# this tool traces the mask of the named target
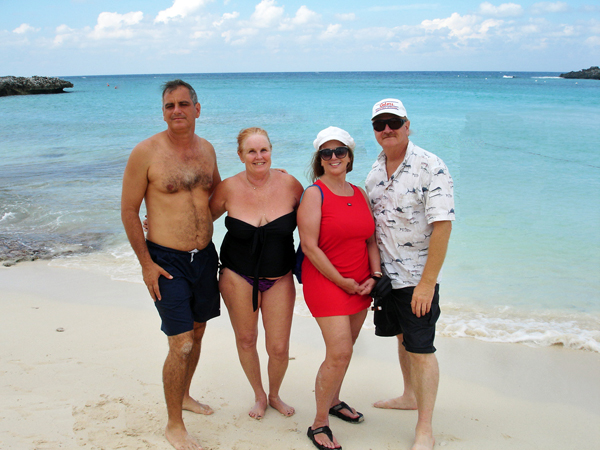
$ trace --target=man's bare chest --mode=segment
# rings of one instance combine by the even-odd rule
[[[159,190],[168,193],[176,193],[182,191],[191,191],[199,188],[207,190],[211,188],[213,182],[214,162],[200,157],[195,157],[181,158],[177,156],[166,157],[159,158],[153,166],[151,172],[151,180]]]

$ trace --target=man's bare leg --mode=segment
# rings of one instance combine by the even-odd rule
[[[186,391],[186,385],[190,359],[193,347],[193,331],[189,331],[178,335],[168,337],[169,341],[169,352],[163,368],[163,381],[168,417],[168,421],[165,433],[167,439],[176,450],[202,450],[202,447],[190,436],[185,427],[182,416],[182,408],[184,395]]]
[[[398,341],[398,351],[400,364],[404,385],[404,391],[402,396],[378,401],[374,403],[374,407],[386,409],[415,410],[417,409],[417,401],[412,383],[411,370],[411,364],[410,357],[403,344],[403,334],[397,335]]]
[[[417,400],[418,410],[418,419],[415,432],[415,440],[411,450],[432,450],[435,444],[432,429],[432,420],[434,407],[436,399],[439,381],[439,368],[436,356],[432,353],[428,354],[423,354],[409,353],[411,364],[412,381]]]
[[[201,343],[206,327],[206,322],[200,323],[194,322],[193,339],[193,347],[189,357],[188,371],[186,377],[186,388],[183,400],[183,410],[190,411],[199,414],[209,415],[215,413],[209,406],[201,403],[190,396],[190,388],[192,379],[199,360],[201,348]]]

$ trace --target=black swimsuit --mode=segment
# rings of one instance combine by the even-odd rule
[[[225,225],[228,231],[223,240],[220,251],[220,257],[222,266],[242,275],[253,277],[253,308],[255,312],[258,307],[258,287],[260,278],[277,278],[285,275],[295,266],[295,257],[293,233],[296,227],[296,212],[292,211],[260,227],[256,227],[243,221],[230,216],[226,216]]]

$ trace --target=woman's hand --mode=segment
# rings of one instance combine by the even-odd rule
[[[358,293],[359,288],[359,284],[354,279],[350,278],[342,278],[341,282],[337,285],[348,294],[354,294]]]

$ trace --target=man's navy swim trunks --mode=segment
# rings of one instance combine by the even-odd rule
[[[146,240],[148,249],[153,261],[169,273],[174,279],[169,279],[163,276],[159,277],[159,288],[162,299],[154,302],[162,320],[161,330],[167,335],[172,336],[193,330],[194,322],[202,323],[220,315],[220,298],[217,279],[218,257],[214,244],[210,242],[203,250],[190,252],[171,249]]]

